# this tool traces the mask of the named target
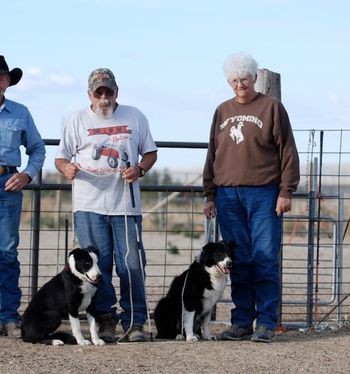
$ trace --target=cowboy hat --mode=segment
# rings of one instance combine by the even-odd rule
[[[23,73],[21,69],[19,68],[15,68],[10,71],[6,62],[4,56],[0,56],[0,74],[4,74],[5,73],[9,74],[10,78],[10,86],[15,85],[19,82],[21,78]]]

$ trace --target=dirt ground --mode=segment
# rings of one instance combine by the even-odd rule
[[[301,373],[333,374],[350,372],[350,327],[343,327],[337,331],[325,330],[318,332],[301,332],[297,330],[292,330],[277,336],[272,344],[254,343],[249,341],[235,342],[220,341],[204,342],[162,341],[155,338],[153,342],[112,344],[101,347],[89,346],[61,346],[57,347],[31,344],[25,343],[20,340],[12,340],[5,337],[0,337],[0,373],[15,374],[95,373],[153,373],[157,374],[232,373],[266,374]],[[218,334],[228,326],[215,324],[211,326],[213,334]]]

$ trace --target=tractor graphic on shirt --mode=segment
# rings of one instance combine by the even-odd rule
[[[113,143],[109,144],[104,145],[100,146],[95,145],[92,151],[92,156],[91,154],[92,159],[96,160],[100,160],[101,156],[107,157],[107,161],[108,165],[112,168],[117,168],[118,164],[118,160],[120,159],[124,162],[128,162],[128,155],[125,151],[125,150],[115,146]]]

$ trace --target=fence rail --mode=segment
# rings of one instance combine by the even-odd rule
[[[310,130],[295,134],[302,164],[302,178],[298,191],[293,196],[293,211],[283,218],[283,240],[281,253],[282,299],[280,314],[281,322],[309,326],[325,321],[346,321],[350,312],[349,293],[350,260],[348,231],[350,210],[349,198],[350,188],[348,152],[343,150],[350,134],[346,131]],[[166,291],[173,277],[183,271],[195,257],[206,240],[205,220],[202,211],[202,189],[200,185],[183,185],[176,183],[165,184],[147,178],[141,186],[143,206],[143,240],[147,255],[147,291],[149,304],[152,310],[159,299]],[[41,173],[26,187],[20,231],[20,243],[19,248],[21,267],[20,285],[23,293],[21,308],[22,312],[32,296],[41,285],[63,268],[72,242],[71,215],[71,185],[63,182],[59,174]],[[229,321],[231,305],[229,286],[217,308],[216,319]],[[174,142],[157,142],[158,148],[205,149],[208,143]],[[58,139],[45,139],[46,146],[58,146]],[[112,279],[118,294],[119,288],[118,277]],[[321,137],[324,144],[320,146]]]

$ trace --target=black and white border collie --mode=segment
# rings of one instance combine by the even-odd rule
[[[221,241],[217,243],[210,242],[204,246],[198,258],[191,264],[189,268],[180,275],[174,278],[166,296],[160,300],[155,309],[154,314],[154,319],[157,330],[157,338],[166,339],[182,338],[184,332],[187,341],[196,341],[200,338],[207,340],[215,340],[215,336],[211,335],[209,328],[209,324],[213,307],[221,297],[227,284],[227,278],[233,263],[234,249],[234,243],[230,241]]]
[[[100,278],[101,273],[98,265],[98,251],[91,247],[84,249],[76,248],[69,253],[68,263],[63,270],[42,286],[32,299],[24,313],[22,319],[21,328],[23,341],[28,342],[55,345],[72,344],[87,345],[91,344],[90,340],[85,339],[82,334],[79,318],[79,313],[85,310],[90,330],[91,340],[94,345],[104,345],[105,343],[98,335],[92,300],[97,289],[97,284]],[[62,319],[69,318],[73,336],[64,332],[54,332],[61,325]]]

